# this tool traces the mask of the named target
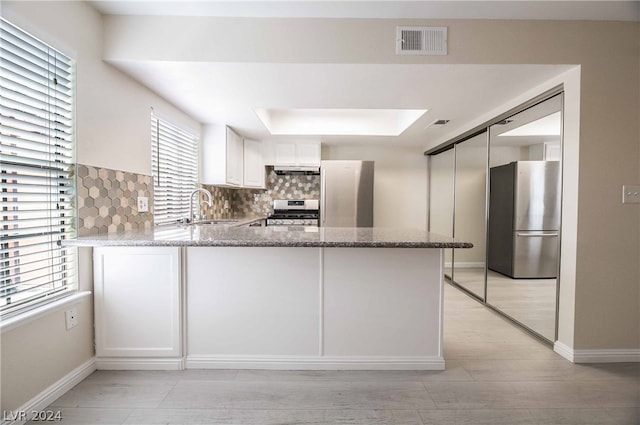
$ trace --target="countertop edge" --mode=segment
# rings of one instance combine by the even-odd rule
[[[461,248],[473,248],[473,243],[461,241],[442,235],[426,232],[420,229],[388,228],[320,228],[309,226],[289,226],[249,227],[247,224],[264,218],[254,216],[241,219],[232,225],[196,225],[161,226],[157,228],[95,235],[88,235],[62,241],[62,245],[83,247],[102,246],[141,247],[294,247],[327,248],[429,248],[438,249]]]
[[[162,240],[155,241],[143,240],[119,240],[91,239],[79,239],[63,241],[64,246],[90,247],[105,246],[138,247],[267,247],[338,248],[432,248],[436,249],[459,248],[472,248],[473,244],[465,242],[366,242],[334,242],[330,241],[326,242],[278,241],[231,241],[227,240],[209,241],[198,241]]]

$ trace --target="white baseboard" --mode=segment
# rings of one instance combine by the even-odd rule
[[[160,358],[114,358],[96,358],[96,366],[97,370],[184,370],[184,360],[181,358],[168,358],[164,359]]]
[[[556,353],[563,357],[571,362],[574,362],[574,353],[572,348],[558,341],[556,341],[553,348]]]
[[[444,358],[436,356],[402,357],[398,356],[384,357],[357,357],[353,356],[343,357],[283,356],[195,356],[187,356],[186,363],[186,369],[259,369],[282,370],[445,370]]]
[[[627,362],[636,363],[640,362],[640,349],[599,349],[594,350],[586,349],[581,349],[575,350],[557,341],[554,345],[554,351],[573,363],[620,363]]]
[[[14,425],[26,423],[26,420],[21,420],[20,413],[25,411],[27,420],[31,419],[30,413],[42,411],[53,402],[87,377],[96,370],[95,358],[92,358],[87,361],[73,370],[69,373],[13,412],[11,417],[19,419],[17,420],[3,420],[2,425]],[[4,418],[11,413],[3,412]]]

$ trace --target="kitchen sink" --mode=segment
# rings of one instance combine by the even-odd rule
[[[204,220],[196,221],[191,224],[198,225],[233,225],[239,222],[239,220],[235,219],[213,219],[211,220]]]

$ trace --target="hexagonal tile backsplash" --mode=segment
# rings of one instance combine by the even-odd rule
[[[133,230],[150,229],[153,225],[152,205],[153,197],[153,190],[152,177],[144,175],[78,164],[77,169],[77,199],[78,215],[77,224],[79,236],[92,235]],[[137,199],[140,196],[148,197],[150,206],[149,212],[141,213],[137,212]]]
[[[78,210],[77,227],[79,236],[93,235],[134,230],[152,229],[153,225],[153,184],[151,176],[78,164],[77,169],[77,206]],[[213,196],[213,206],[209,208],[205,207],[202,212],[206,213],[208,217],[213,219],[261,215],[265,216],[272,213],[272,199],[319,199],[320,176],[279,176],[274,173],[272,167],[267,167],[266,189],[237,189],[209,186],[203,186],[210,190]],[[137,212],[137,199],[141,195],[149,198],[149,212],[141,213]],[[224,208],[225,201],[229,208]]]
[[[205,206],[202,211],[206,213],[207,217],[212,219],[231,218],[239,218],[249,216],[267,216],[273,212],[273,199],[319,199],[320,191],[320,177],[316,175],[301,176],[291,175],[276,175],[272,167],[267,167],[267,171],[265,183],[266,189],[238,189],[224,188],[207,185],[202,186],[211,192],[213,199],[213,206],[209,208]],[[223,208],[226,200],[230,208]]]

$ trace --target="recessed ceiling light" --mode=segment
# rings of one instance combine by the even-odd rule
[[[561,112],[559,111],[552,114],[502,133],[498,136],[559,136],[561,133]]]
[[[423,109],[256,109],[255,112],[272,135],[323,135],[398,136],[428,111]]]

